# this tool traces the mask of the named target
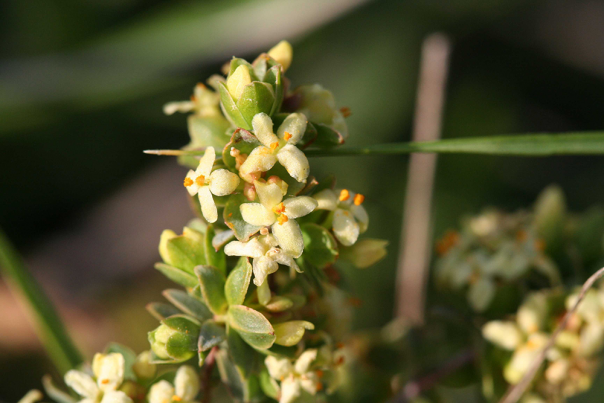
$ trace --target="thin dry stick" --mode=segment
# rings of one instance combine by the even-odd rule
[[[397,275],[397,315],[407,319],[414,324],[422,324],[424,320],[424,292],[428,271],[429,257],[430,219],[431,203],[436,163],[436,154],[411,154],[404,209],[404,215]],[[415,110],[413,141],[432,141],[440,138],[441,121],[448,67],[448,56],[451,48],[448,40],[443,34],[435,33],[426,38],[422,47],[422,52],[416,111]]]
[[[584,284],[577,300],[573,306],[565,315],[562,321],[556,329],[543,349],[531,365],[528,371],[518,383],[509,387],[506,393],[499,403],[514,403],[518,401],[532,381],[535,374],[538,370],[545,358],[548,351],[555,343],[556,339],[561,331],[564,330],[571,316],[575,313],[588,290],[593,286],[596,281],[604,275],[604,267],[590,277]]]

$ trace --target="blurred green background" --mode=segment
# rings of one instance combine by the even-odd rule
[[[163,103],[189,98],[194,85],[216,72],[233,54],[251,59],[283,38],[294,44],[294,62],[288,74],[294,85],[317,81],[333,91],[340,106],[351,108],[349,146],[410,140],[421,42],[427,34],[440,30],[454,42],[443,124],[443,138],[546,131],[555,132],[604,128],[604,3],[596,1],[480,0],[439,1],[283,0],[142,1],[138,0],[4,0],[0,8],[0,225],[23,253],[29,265],[60,308],[80,346],[90,355],[111,340],[126,343],[139,351],[146,347],[146,334],[156,323],[143,309],[147,302],[161,299],[159,291],[171,284],[152,269],[159,235],[164,228],[180,229],[191,217],[180,183],[185,171],[173,159],[142,155],[142,149],[178,148],[188,142],[185,116],[164,117],[161,110]],[[439,157],[433,218],[435,237],[457,224],[461,216],[491,206],[512,209],[529,206],[544,187],[555,182],[564,189],[571,210],[581,211],[604,200],[604,160],[594,157],[519,158],[446,155]],[[372,157],[320,158],[310,161],[314,176],[336,173],[340,185],[365,194],[371,222],[367,235],[390,240],[390,255],[378,265],[364,271],[345,269],[346,280],[354,294],[362,300],[355,317],[355,328],[364,329],[385,325],[392,317],[395,276],[408,157]],[[23,312],[4,284],[0,285],[0,400],[16,401],[50,369]]]

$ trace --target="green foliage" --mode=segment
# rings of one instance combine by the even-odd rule
[[[220,315],[225,313],[227,309],[227,302],[224,291],[225,285],[225,279],[223,274],[217,269],[211,266],[198,266],[195,270],[199,280],[200,287],[205,303],[212,312],[216,315]]]
[[[319,268],[323,268],[328,265],[335,263],[338,256],[338,245],[333,235],[325,228],[316,224],[308,223],[301,226],[303,236],[305,245],[304,254],[306,260]]]
[[[238,265],[234,267],[226,281],[225,288],[226,299],[227,299],[229,305],[241,305],[244,301],[250,284],[252,273],[252,266],[247,258],[243,257],[239,259]]]

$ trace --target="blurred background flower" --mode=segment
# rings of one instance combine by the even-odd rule
[[[185,116],[164,116],[161,107],[170,100],[187,99],[194,84],[214,73],[233,55],[250,59],[285,38],[294,45],[294,62],[287,75],[297,84],[319,82],[333,92],[339,104],[349,108],[347,145],[410,140],[421,42],[431,31],[444,31],[452,38],[453,48],[442,136],[448,138],[524,132],[590,130],[604,128],[604,3],[592,0],[460,0],[456,1],[280,0],[141,1],[5,0],[0,7],[0,225],[25,255],[30,268],[55,300],[80,346],[90,355],[111,340],[125,343],[139,352],[146,346],[145,332],[157,324],[142,310],[145,303],[156,298],[169,282],[151,268],[158,259],[157,245],[162,229],[182,227],[192,217],[181,188],[185,170],[173,160],[142,155],[143,148],[180,148],[189,141]],[[434,202],[434,235],[440,236],[464,214],[479,212],[485,204],[511,210],[532,204],[537,194],[551,182],[563,187],[570,210],[582,210],[604,200],[604,163],[596,157],[561,157],[542,159],[446,155],[439,157]],[[398,245],[408,158],[371,156],[313,160],[313,175],[337,174],[340,188],[351,188],[367,196],[364,205],[373,221],[366,235]],[[0,400],[16,401],[51,368],[24,314],[4,284],[0,285]],[[382,326],[392,318],[397,253],[394,247],[388,257],[371,270],[344,270],[349,289],[356,295],[354,321],[356,330]]]

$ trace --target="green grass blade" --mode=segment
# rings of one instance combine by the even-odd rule
[[[1,230],[0,232],[0,268],[11,289],[20,296],[31,312],[38,336],[45,347],[56,367],[62,374],[82,363],[82,357],[73,343],[51,302],[33,276],[27,271],[21,258]]]
[[[585,155],[599,155],[604,154],[604,132],[579,132],[580,133],[511,135],[484,137],[448,139],[430,142],[418,142],[381,144],[364,147],[347,147],[318,150],[305,150],[305,154],[312,157],[331,156],[378,155],[393,155],[415,153],[451,153],[519,156]]]

